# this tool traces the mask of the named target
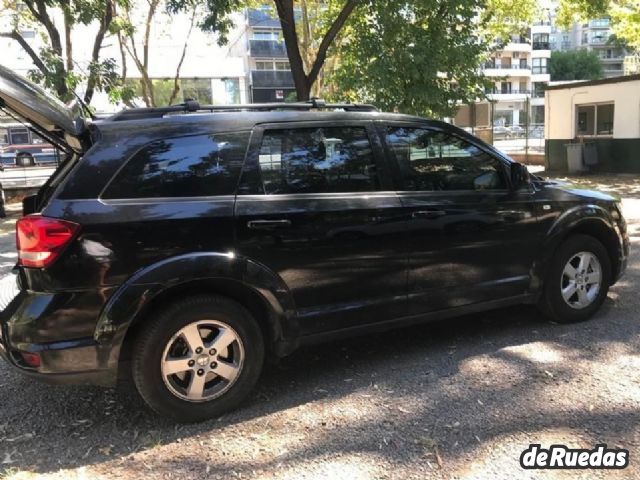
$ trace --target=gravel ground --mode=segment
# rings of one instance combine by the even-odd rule
[[[57,387],[36,383],[0,365],[0,473],[0,478],[29,479],[41,476],[64,479],[85,478],[272,478],[417,479],[640,478],[640,335],[638,286],[640,279],[640,180],[616,177],[589,177],[580,180],[587,184],[614,188],[624,196],[624,211],[630,225],[632,251],[628,273],[611,291],[604,307],[591,322],[569,326],[549,325],[534,308],[518,307],[305,349],[266,369],[255,393],[242,408],[217,420],[187,426],[174,424],[151,415],[131,391],[80,387]],[[563,443],[573,447],[591,448],[601,442],[630,449],[630,466],[622,471],[523,471],[519,466],[519,454],[531,443]],[[0,243],[5,241],[6,229],[0,231]]]

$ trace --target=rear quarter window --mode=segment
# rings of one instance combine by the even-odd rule
[[[172,138],[155,141],[146,145],[135,153],[115,176],[102,195],[105,199],[188,197],[229,195],[234,193],[243,163],[247,147],[249,132],[241,132]]]

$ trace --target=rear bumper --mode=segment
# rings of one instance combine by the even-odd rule
[[[0,287],[0,308],[4,307],[0,315],[0,355],[15,369],[21,373],[49,383],[115,385],[117,377],[117,365],[111,365],[112,345],[97,343],[93,336],[98,315],[104,301],[100,292],[68,292],[53,294],[38,294],[19,289],[16,285],[17,277],[12,274],[11,279],[3,278]],[[28,366],[21,353],[38,354],[41,364],[37,367]],[[11,295],[15,296],[5,303]]]

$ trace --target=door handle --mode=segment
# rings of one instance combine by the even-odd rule
[[[441,217],[446,215],[446,211],[440,210],[425,210],[423,211],[416,211],[412,213],[412,218],[436,218]]]
[[[291,221],[286,219],[281,219],[277,220],[252,220],[247,222],[247,226],[251,229],[270,229],[287,227],[291,226]]]

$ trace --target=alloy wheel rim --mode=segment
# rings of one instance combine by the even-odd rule
[[[166,345],[161,358],[161,372],[164,383],[170,392],[180,399],[192,402],[205,402],[221,396],[232,387],[237,380],[243,368],[245,355],[242,340],[234,329],[227,324],[218,320],[202,320],[185,325],[173,335]]]
[[[602,280],[602,270],[601,265],[596,255],[590,252],[585,251],[577,253],[571,257],[564,267],[561,277],[561,295],[566,304],[575,309],[583,309],[591,305],[596,299],[600,291]]]

